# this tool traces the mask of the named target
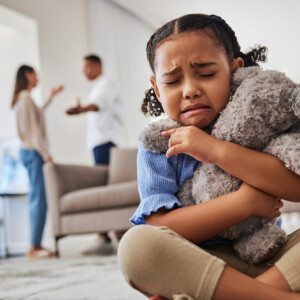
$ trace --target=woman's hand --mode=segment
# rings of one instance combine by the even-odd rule
[[[61,85],[59,86],[51,89],[50,94],[47,101],[43,104],[42,109],[46,109],[48,106],[52,101],[54,96],[55,96],[59,93],[63,91],[64,87],[65,86]]]
[[[168,158],[174,155],[177,155],[181,153],[184,153],[189,155],[200,161],[209,163],[214,161],[215,152],[218,147],[223,141],[217,139],[206,133],[200,129],[194,126],[182,126],[184,127],[175,128],[162,132],[161,135],[166,137],[170,136],[169,144],[169,148],[166,154]]]
[[[51,99],[64,90],[64,86],[63,85],[59,85],[59,86],[52,88],[50,92],[49,99]]]
[[[237,191],[245,201],[247,206],[248,204],[250,209],[251,215],[259,217],[269,218],[278,217],[281,215],[280,209],[283,205],[283,202],[279,199],[254,188],[245,183],[243,183],[238,191]]]

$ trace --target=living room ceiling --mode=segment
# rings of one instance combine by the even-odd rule
[[[178,17],[185,14],[190,13],[201,12],[201,9],[203,9],[203,1],[197,0],[134,0],[109,0],[112,2],[142,19],[152,27],[155,28],[174,18]],[[217,2],[213,0],[209,2]]]

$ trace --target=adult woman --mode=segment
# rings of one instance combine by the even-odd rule
[[[42,258],[52,256],[52,252],[42,247],[41,244],[46,217],[47,208],[43,174],[43,163],[52,163],[52,158],[48,150],[48,145],[47,141],[43,111],[51,102],[54,96],[63,90],[63,86],[52,89],[48,99],[42,107],[38,107],[34,102],[30,95],[32,89],[36,87],[38,83],[38,79],[37,74],[33,68],[26,65],[22,65],[17,72],[12,104],[16,114],[17,127],[19,136],[22,144],[20,151],[20,158],[28,173],[29,179],[29,203],[31,246],[27,254],[28,258]]]

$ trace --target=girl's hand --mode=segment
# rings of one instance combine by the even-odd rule
[[[243,183],[238,191],[246,202],[249,207],[251,215],[259,217],[270,218],[279,217],[281,214],[280,209],[283,205],[283,202],[279,199],[273,196],[267,194],[252,187],[245,183]]]
[[[214,161],[215,150],[218,148],[218,144],[222,143],[222,141],[217,139],[206,133],[200,129],[194,126],[182,126],[184,127],[175,128],[165,131],[161,132],[161,136],[170,136],[169,144],[169,148],[166,154],[168,158],[174,155],[177,155],[181,153],[184,153],[189,155],[200,161],[209,163]]]

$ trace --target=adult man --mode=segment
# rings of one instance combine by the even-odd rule
[[[109,164],[109,151],[112,146],[119,145],[123,137],[122,124],[122,120],[120,115],[121,109],[121,104],[120,97],[112,81],[102,74],[102,66],[101,59],[95,55],[88,55],[84,57],[84,63],[83,72],[87,79],[92,82],[92,88],[87,98],[87,105],[83,106],[78,98],[77,105],[68,109],[66,113],[70,115],[77,115],[83,113],[87,113],[87,148],[93,151],[95,164]]]
[[[76,115],[86,113],[87,117],[87,145],[88,149],[93,151],[95,164],[108,164],[110,148],[114,146],[119,145],[123,137],[123,129],[122,120],[120,115],[121,111],[121,104],[120,97],[117,90],[112,81],[102,74],[102,66],[101,59],[95,55],[88,55],[84,57],[83,72],[87,79],[92,82],[92,88],[87,98],[86,105],[82,105],[79,98],[77,101],[77,105],[68,109],[66,113],[70,115]],[[85,254],[110,254],[113,250],[111,240],[106,232],[99,234],[99,238],[91,248],[83,252]]]

